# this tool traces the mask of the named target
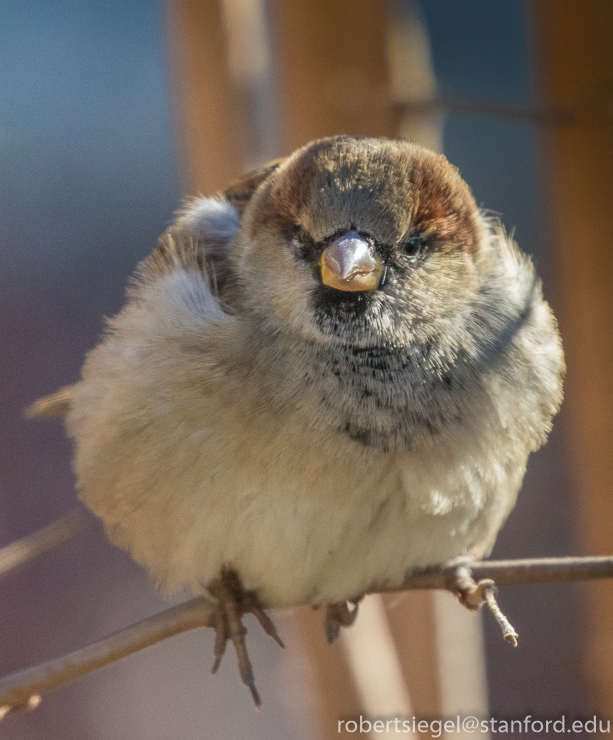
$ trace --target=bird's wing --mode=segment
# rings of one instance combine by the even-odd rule
[[[269,162],[260,168],[249,172],[233,183],[224,191],[224,196],[232,205],[241,217],[257,188],[286,158],[279,158]]]
[[[180,214],[177,220],[161,237],[156,248],[150,256],[139,265],[137,279],[147,281],[156,279],[178,268],[195,268],[207,274],[211,282],[211,288],[224,304],[231,304],[231,270],[227,257],[227,244],[240,225],[240,219],[257,188],[285,159],[281,158],[271,161],[259,169],[250,171],[229,186],[223,193],[223,198],[201,198],[192,200]],[[66,415],[70,409],[74,386],[65,386],[54,393],[39,399],[26,409],[24,413],[27,418],[40,418]]]
[[[225,307],[231,308],[233,301],[233,269],[228,256],[228,245],[240,226],[240,220],[250,200],[258,187],[284,160],[278,159],[268,163],[259,169],[247,173],[228,187],[220,196],[190,199],[179,213],[176,221],[160,238],[158,246],[149,259],[144,261],[139,268],[138,277],[146,281],[154,279],[175,269],[198,269],[209,279],[213,293]]]

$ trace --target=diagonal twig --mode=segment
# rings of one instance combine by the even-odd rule
[[[9,712],[36,707],[42,694],[76,679],[86,674],[174,635],[200,627],[213,627],[215,605],[204,597],[198,597],[179,605],[172,607],[97,642],[64,656],[0,679],[0,718]],[[613,557],[556,558],[462,563],[474,579],[482,580],[493,578],[499,586],[584,580],[613,577]],[[412,574],[398,587],[373,587],[368,593],[394,592],[415,589],[445,589],[457,593],[457,579],[458,563],[456,561],[443,566]],[[489,602],[494,594],[488,592],[489,585],[484,591],[484,599]],[[274,603],[266,606],[274,608]]]
[[[196,628],[213,626],[214,603],[203,597],[198,597],[170,608],[103,639],[64,656],[0,679],[0,719],[11,712],[32,708],[29,704],[39,704],[41,694],[75,680],[79,677],[177,634]]]
[[[90,521],[82,508],[76,507],[62,517],[43,528],[10,544],[0,548],[0,576],[21,565],[49,550],[66,542],[85,528]]]

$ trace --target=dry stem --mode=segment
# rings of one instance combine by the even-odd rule
[[[39,700],[39,695],[72,681],[79,677],[174,635],[199,627],[213,627],[214,605],[204,597],[199,597],[161,612],[126,629],[67,655],[0,679],[0,718],[6,714],[35,706]],[[479,598],[486,601],[506,633],[504,637],[513,643],[517,635],[500,612],[494,598],[493,583],[485,580],[495,578],[497,585],[513,585],[595,579],[613,577],[613,557],[594,557],[574,558],[560,558],[462,563],[457,562],[411,575],[399,587],[371,588],[370,593],[390,592],[415,589],[446,589],[458,595],[459,586],[465,586],[467,577],[481,594]]]
[[[64,656],[0,679],[0,718],[6,714],[28,708],[31,698],[70,682],[81,676],[172,636],[199,627],[212,627],[213,604],[204,597],[198,597],[163,611],[99,641]]]
[[[392,102],[392,106],[408,114],[428,114],[439,115],[449,113],[484,116],[517,121],[543,126],[594,126],[611,125],[613,121],[610,105],[610,97],[606,96],[590,105],[578,105],[570,107],[536,107],[529,105],[512,105],[487,101],[445,96],[419,100],[397,101]]]
[[[84,529],[88,521],[83,510],[77,507],[71,510],[64,516],[36,532],[12,543],[0,549],[0,576],[19,566],[41,554],[67,541]]]

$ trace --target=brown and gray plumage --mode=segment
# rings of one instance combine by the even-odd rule
[[[514,504],[530,453],[543,444],[561,400],[562,350],[556,326],[531,263],[496,223],[483,218],[459,172],[441,156],[405,141],[340,136],[316,141],[229,189],[223,197],[193,200],[135,273],[125,306],[85,362],[82,379],[55,399],[39,402],[38,412],[68,411],[66,428],[75,442],[75,467],[81,499],[102,519],[112,540],[130,551],[165,591],[211,589],[220,601],[220,646],[230,630],[223,600],[281,607],[304,603],[337,604],[359,597],[369,586],[399,584],[413,568],[435,565],[464,554],[486,555]]]

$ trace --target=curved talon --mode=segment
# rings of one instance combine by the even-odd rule
[[[479,610],[483,604],[489,603],[490,597],[494,594],[496,589],[495,582],[491,579],[482,579],[477,582],[473,578],[470,566],[474,559],[471,555],[456,559],[457,565],[452,572],[452,577],[447,587],[456,594],[461,604],[470,611],[474,612]]]
[[[495,589],[495,584],[493,580],[489,579],[483,579],[478,582],[474,583],[470,586],[459,591],[458,596],[460,603],[470,611],[474,612],[479,610],[483,604],[487,602],[487,591]]]
[[[470,569],[470,563],[462,560],[452,572],[448,588],[454,592],[462,605],[470,611],[477,611],[486,601],[485,593],[486,589],[494,587],[494,582],[489,579],[483,579],[477,583],[473,579]]]

